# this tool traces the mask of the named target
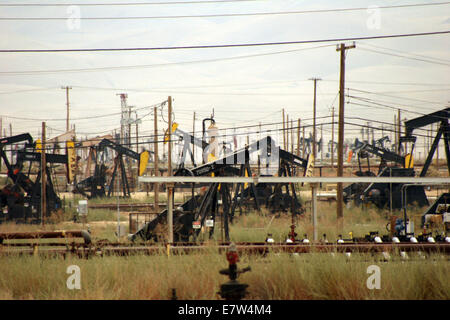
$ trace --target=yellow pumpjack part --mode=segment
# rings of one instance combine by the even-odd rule
[[[73,181],[74,179],[75,172],[76,168],[76,158],[75,145],[73,141],[67,141],[66,144],[67,164],[67,178],[69,183]]]
[[[168,130],[165,131],[164,140],[164,144],[166,144],[169,140],[169,135]],[[174,133],[178,127],[179,126],[178,123],[174,122],[172,125],[172,129],[171,133]]]
[[[40,139],[37,139],[36,142],[36,152],[37,152],[41,153],[42,151],[42,144]]]
[[[404,163],[405,168],[413,168],[414,166],[414,160],[412,155],[411,154],[407,154],[405,157],[405,165]]]
[[[139,165],[139,170],[138,175],[141,176],[145,173],[146,168],[150,157],[150,155],[148,151],[144,151],[140,154]]]

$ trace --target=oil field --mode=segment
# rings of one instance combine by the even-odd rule
[[[0,300],[240,300],[240,304],[224,305],[220,312],[204,305],[178,304],[173,313],[183,317],[218,318],[230,315],[278,318],[269,301],[284,300],[450,300],[450,111],[449,2],[385,1],[302,1],[240,0],[132,2],[112,1],[63,3],[52,1],[36,3],[9,0],[0,4],[1,43],[0,108]],[[244,304],[246,300],[265,303]]]

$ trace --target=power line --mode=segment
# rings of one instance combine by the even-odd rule
[[[88,6],[135,6],[158,5],[172,5],[195,4],[212,4],[223,3],[244,2],[248,2],[265,1],[263,0],[206,0],[204,1],[177,1],[155,2],[135,2],[113,3],[14,3],[0,4],[0,7],[49,7],[72,6],[81,6],[79,7]]]
[[[446,63],[428,60],[412,57],[408,57],[408,56],[391,53],[384,52],[376,50],[371,49],[359,48],[361,50],[365,51],[370,52],[387,55],[390,56],[399,57],[423,62],[435,64],[447,66],[450,66],[450,63]]]
[[[376,81],[355,80],[346,80],[347,83],[357,83],[366,84],[387,85],[391,85],[420,86],[450,86],[450,84],[437,83],[433,83],[403,82],[396,82],[382,81],[384,82]],[[327,82],[339,82],[339,80],[335,80],[329,79],[330,80],[325,79],[321,80]]]
[[[1,92],[0,93],[1,94],[7,94],[24,93],[28,92],[45,91],[52,90],[57,88],[59,87],[52,87],[48,88],[43,88],[27,89],[11,91],[5,92],[7,91]]]
[[[383,46],[375,45],[368,43],[363,43],[365,42],[361,43],[360,42],[360,46],[367,46],[379,49],[381,49],[396,52],[414,56],[420,57],[431,60],[437,60],[450,63],[450,60],[439,58],[434,57],[426,55],[408,52],[396,49],[390,48]]]
[[[189,64],[206,63],[235,60],[248,58],[265,56],[288,53],[303,51],[333,46],[334,45],[322,45],[313,47],[289,50],[271,52],[265,53],[227,57],[210,59],[206,59],[190,61],[184,61],[168,63],[139,65],[119,66],[98,67],[90,68],[66,69],[42,70],[11,71],[4,71],[0,72],[0,75],[26,75],[41,74],[64,73],[90,72],[105,71],[136,69],[159,67],[181,65]]]
[[[50,53],[73,52],[81,53],[82,52],[107,52],[136,51],[147,51],[170,50],[204,49],[227,48],[264,46],[285,45],[332,42],[341,42],[363,40],[368,40],[411,37],[425,36],[449,34],[450,30],[438,31],[418,33],[399,34],[374,36],[335,38],[327,39],[305,40],[278,42],[243,43],[237,44],[198,45],[183,46],[161,47],[139,47],[117,48],[102,48],[68,49],[4,49],[0,50],[0,53]]]
[[[55,119],[44,118],[40,119],[36,118],[31,118],[21,117],[6,115],[1,115],[4,117],[8,118],[21,120],[38,121],[66,121],[66,118],[53,118]],[[100,115],[86,117],[76,118],[71,118],[71,120],[84,120],[100,118],[112,116],[117,115],[119,115],[123,112],[115,112],[117,113],[113,113]],[[155,107],[156,106],[161,106],[164,102],[156,104],[150,106],[141,107],[134,110],[138,110]]]
[[[367,7],[357,7],[353,8],[346,8],[324,9],[314,10],[292,11],[268,12],[239,13],[219,14],[186,15],[162,16],[136,16],[132,17],[128,16],[122,17],[79,17],[78,20],[140,20],[163,19],[175,19],[198,18],[236,17],[255,16],[287,15],[294,14],[328,13],[347,12],[367,10]],[[44,21],[42,20],[50,21],[67,20],[67,17],[1,17],[0,21]],[[386,9],[407,8],[418,7],[433,6],[448,5],[450,2],[441,2],[439,3],[426,3],[390,6],[380,6],[376,9]]]
[[[365,100],[366,99],[359,98],[361,100],[365,102],[370,103],[376,105],[376,106],[367,105],[363,104],[360,104],[352,102],[347,102],[350,104],[363,106],[367,107],[376,108],[383,107],[396,110],[400,110],[406,112],[416,114],[423,116],[427,115],[427,114],[419,112],[413,111],[408,110],[383,104],[378,103]],[[448,119],[444,117],[437,117],[440,118],[443,120]],[[357,98],[359,97],[352,97],[351,95],[351,98],[359,99]]]
[[[350,90],[368,94],[384,96],[393,98],[398,99],[409,100],[413,101],[422,102],[433,104],[440,104],[440,102],[423,100],[419,99],[412,98],[406,97],[400,97],[386,94],[382,93],[373,92],[362,90],[357,89],[353,88],[347,88]]]

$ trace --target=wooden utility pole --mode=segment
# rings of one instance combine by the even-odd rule
[[[67,110],[66,119],[66,131],[68,131],[70,130],[69,123],[69,105],[70,107],[69,100],[69,90],[73,88],[68,86],[64,86],[60,88],[66,90],[66,112]]]
[[[297,131],[297,153],[296,151],[297,156],[300,156],[300,130],[301,120],[302,119],[298,118]]]
[[[303,126],[302,129],[302,136],[303,140],[302,147],[302,157],[305,158],[306,147],[305,136],[305,126]]]
[[[401,150],[401,144],[400,140],[401,132],[401,113],[400,109],[398,109],[397,124],[397,136],[398,148],[397,153],[400,154]]]
[[[195,123],[196,117],[196,113],[194,110],[193,117],[193,128],[192,135],[195,139]],[[192,157],[194,160],[195,163],[195,145],[192,145]],[[194,167],[194,162],[193,165]]]
[[[159,166],[158,145],[158,136],[157,107],[154,107],[154,166],[155,176],[158,177],[159,175]],[[156,182],[154,185],[154,208],[156,213],[160,212],[159,211],[159,183]]]
[[[174,184],[170,182],[167,186],[168,191],[167,195],[168,205],[168,213],[167,217],[168,231],[168,241],[171,245],[173,242],[173,200]],[[172,176],[172,140],[171,136],[172,130],[172,99],[170,95],[168,98],[168,157],[168,177]]]
[[[339,103],[339,117],[338,140],[338,161],[337,176],[342,178],[343,174],[344,140],[344,118],[345,96],[345,54],[347,49],[355,48],[355,44],[347,46],[343,43],[335,50],[340,52],[340,80]],[[341,231],[343,228],[343,186],[342,182],[337,184],[337,211],[338,229]]]
[[[135,122],[136,128],[136,152],[139,153],[139,136],[138,125],[137,112],[136,115],[136,124]]]
[[[131,106],[129,106],[128,109],[128,148],[131,149]]]
[[[314,81],[314,88],[313,107],[313,140],[312,145],[313,143],[313,148],[314,164],[316,158],[317,152],[316,141],[317,143],[316,136],[316,99],[317,85],[317,81],[322,80],[319,78],[311,78],[310,80]]]
[[[289,151],[289,126],[290,128],[289,123],[289,117],[287,113],[286,118],[286,128],[285,132],[286,136],[286,142],[285,149],[283,150]]]
[[[290,141],[291,145],[290,146],[291,153],[294,153],[294,127],[293,125],[294,121],[291,116],[290,125],[290,136],[291,134]]]
[[[282,115],[283,131],[283,144],[285,150],[286,148],[286,138],[285,117],[285,111],[283,107],[282,111]]]
[[[45,223],[45,218],[47,209],[46,200],[46,145],[46,123],[42,121],[42,131],[41,142],[42,146],[41,159],[41,223],[43,227]]]
[[[10,136],[14,135],[12,133],[12,123],[9,123],[9,134]],[[13,159],[13,151],[11,146],[11,162]]]
[[[3,119],[4,118],[0,117],[0,139],[2,136],[2,129]],[[0,159],[0,172],[2,168],[2,159]]]
[[[398,150],[397,132],[397,123],[396,116],[394,113],[394,121],[393,125],[394,131],[394,136],[395,150],[393,151],[397,152]]]
[[[331,168],[334,169],[334,123],[335,109],[333,104],[332,109],[332,133],[331,131],[332,137],[331,155]]]
[[[321,161],[321,166],[323,163],[323,124],[321,124],[320,127],[321,138],[320,139],[321,143],[320,145]]]

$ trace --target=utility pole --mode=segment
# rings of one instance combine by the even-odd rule
[[[2,131],[3,119],[4,118],[0,117],[0,139],[2,136]],[[2,163],[2,159],[0,159],[0,171],[1,173]]]
[[[401,113],[400,109],[398,109],[397,124],[397,136],[398,148],[397,153],[400,154],[401,150],[401,144],[400,140],[401,132]]]
[[[193,128],[192,135],[195,139],[195,123],[196,117],[196,113],[194,110],[193,117]],[[194,160],[195,163],[195,145],[193,145],[192,148],[192,157]],[[194,167],[194,162],[193,165]]]
[[[159,175],[159,165],[158,146],[158,136],[157,115],[157,107],[154,107],[154,164],[155,176],[158,177]],[[154,208],[156,213],[160,212],[159,211],[159,184],[156,182],[154,185]]]
[[[332,133],[331,131],[332,136],[332,140],[331,155],[331,168],[334,169],[334,123],[335,109],[333,104],[332,109]]]
[[[291,151],[292,155],[294,152],[294,140],[295,142],[294,135],[294,121],[295,120],[291,119]]]
[[[340,52],[340,80],[339,103],[339,117],[338,140],[338,163],[337,174],[339,178],[343,176],[343,155],[344,141],[344,118],[345,96],[345,56],[346,50],[356,47],[354,43],[350,46],[346,46],[343,42],[339,47],[336,48],[336,51]],[[342,182],[337,184],[337,217],[338,229],[341,231],[343,228],[343,186]]]
[[[315,165],[316,154],[317,156],[316,141],[317,143],[316,136],[316,97],[317,81],[322,80],[319,78],[312,78],[308,80],[310,80],[314,81],[314,89],[313,108],[313,148],[314,163]]]
[[[321,160],[321,166],[323,163],[323,124],[321,124],[320,129],[321,136],[320,140],[321,142],[320,146]]]
[[[67,111],[66,118],[66,131],[69,131],[70,127],[69,126],[69,108],[70,104],[69,103],[69,90],[73,88],[68,86],[64,86],[60,88],[66,90],[66,107]]]
[[[298,117],[297,133],[297,156],[300,156],[300,131],[301,119],[299,118]]]
[[[285,129],[286,135],[286,141],[285,150],[288,151],[289,151],[289,126],[290,128],[289,123],[289,117],[287,113],[286,118],[286,131]]]
[[[135,122],[136,128],[136,152],[139,153],[139,136],[138,125],[139,123],[137,117],[137,112],[136,115],[136,124]]]
[[[305,126],[303,126],[302,129],[302,136],[303,140],[302,147],[302,157],[305,157],[306,148],[305,135]]]
[[[394,134],[395,148],[394,152],[398,152],[398,148],[397,133],[397,123],[396,116],[394,113],[394,125],[393,123],[394,130]]]
[[[283,144],[285,150],[286,148],[286,138],[285,121],[285,111],[283,107],[282,111],[282,115],[283,129]]]
[[[133,107],[129,106],[128,109],[128,139],[127,137],[128,148],[131,149],[131,108]]]
[[[41,223],[43,227],[45,223],[45,221],[44,223],[47,209],[46,200],[46,145],[46,123],[42,121],[42,131],[41,142],[42,146],[41,159]]]
[[[12,133],[12,123],[9,123],[9,134],[10,136],[14,135]],[[13,159],[13,151],[11,146],[11,162]]]
[[[167,198],[168,202],[168,213],[167,217],[168,231],[168,240],[169,244],[173,244],[173,200],[174,184],[172,183],[167,184],[168,190]],[[171,136],[172,128],[172,99],[170,95],[168,98],[168,140],[169,138],[168,145],[168,177],[172,176],[172,140]]]

